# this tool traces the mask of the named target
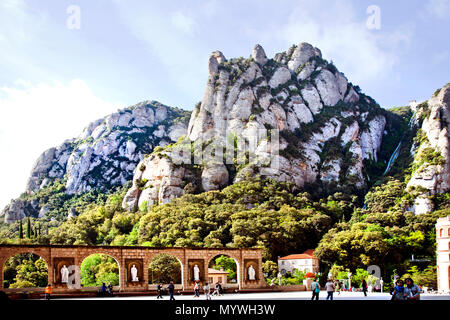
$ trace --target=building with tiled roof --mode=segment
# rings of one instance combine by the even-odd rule
[[[311,272],[315,273],[319,272],[319,262],[320,262],[318,258],[314,256],[314,249],[309,249],[304,252],[299,254],[290,254],[290,255],[278,258],[278,268],[281,273],[285,274],[288,272],[294,272],[294,270],[298,270],[304,272],[304,273]]]

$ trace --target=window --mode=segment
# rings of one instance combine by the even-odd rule
[[[283,261],[282,260],[281,265],[284,265],[286,263]]]
[[[441,227],[440,232],[440,237],[444,236],[443,235],[443,230]]]

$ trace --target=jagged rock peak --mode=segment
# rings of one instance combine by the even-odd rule
[[[221,51],[214,51],[213,53],[212,51],[209,61],[209,73],[211,74],[217,72],[219,64],[223,63],[227,60]]]
[[[298,45],[294,50],[288,63],[288,67],[291,71],[295,71],[298,68],[303,64],[308,61],[311,57],[315,56],[322,57],[320,50],[312,46],[311,44],[303,42]]]
[[[252,56],[255,61],[261,65],[264,65],[268,60],[264,50],[262,46],[258,44],[256,44],[253,49],[252,52]]]

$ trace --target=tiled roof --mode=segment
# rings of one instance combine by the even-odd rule
[[[304,252],[300,254],[293,254],[279,258],[279,260],[287,260],[304,259],[309,259],[316,258],[314,255],[314,249],[309,249]]]

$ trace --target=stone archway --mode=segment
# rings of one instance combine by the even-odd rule
[[[184,289],[184,266],[182,260],[176,255],[172,254],[169,252],[163,252],[152,255],[149,261],[147,266],[149,290],[155,290],[158,283],[162,283],[163,285],[167,285],[171,281],[173,281],[176,289]]]
[[[218,282],[223,284],[225,288],[230,288],[240,290],[241,288],[241,278],[242,278],[240,265],[238,260],[234,257],[227,254],[220,253],[210,258],[207,263],[208,269],[208,282],[214,286],[214,282]],[[212,268],[213,264],[217,258],[221,257],[225,257],[230,258],[234,261],[235,265],[234,271],[236,272],[236,286],[232,283],[228,283],[228,279],[223,279],[229,275],[222,274],[224,275],[213,276],[215,275],[213,274],[209,274],[213,272]],[[219,272],[223,271],[227,272],[229,270],[225,270],[219,269]],[[217,281],[213,280],[217,279]]]
[[[178,259],[182,268],[182,284],[181,289],[190,291],[193,287],[193,282],[189,280],[192,275],[191,267],[197,263],[202,269],[202,279],[208,279],[208,266],[211,259],[219,255],[225,255],[234,259],[237,263],[237,270],[240,289],[254,289],[266,287],[262,272],[262,250],[257,248],[179,248],[173,247],[163,248],[145,247],[105,246],[46,245],[0,245],[0,284],[3,288],[3,271],[6,260],[13,255],[23,252],[33,253],[41,257],[46,261],[48,268],[48,282],[52,284],[59,284],[54,289],[53,293],[73,292],[78,288],[60,284],[59,276],[61,265],[71,265],[77,268],[81,268],[81,264],[86,257],[98,253],[105,254],[113,258],[119,266],[119,285],[120,291],[149,291],[148,272],[144,272],[153,257],[161,253],[166,253]],[[247,281],[246,269],[250,263],[256,268],[257,281]],[[138,277],[138,283],[130,281],[130,268],[134,265],[139,268]],[[80,279],[80,275],[75,273],[75,280]]]
[[[11,290],[15,290],[19,291],[26,290],[37,290],[45,288],[49,282],[49,264],[45,258],[31,251],[24,251],[16,253],[10,256],[3,257],[1,269],[2,275],[2,286]],[[32,270],[33,274],[32,278],[28,277],[19,270],[23,268],[26,270]]]
[[[121,272],[121,265],[118,259],[112,255],[107,253],[99,252],[94,252],[80,259],[80,275],[80,282],[82,286],[82,289],[87,290],[95,288],[95,290],[102,285],[100,282],[105,283],[106,286],[111,282],[115,291],[120,289],[121,278],[124,276]],[[93,274],[89,272],[89,268],[95,268],[97,261],[99,265],[109,265],[110,271],[104,274],[104,278],[97,278],[99,274]],[[115,278],[114,274],[117,274],[117,279]],[[115,272],[116,266],[117,264],[117,272]],[[86,265],[90,263],[95,265]]]

